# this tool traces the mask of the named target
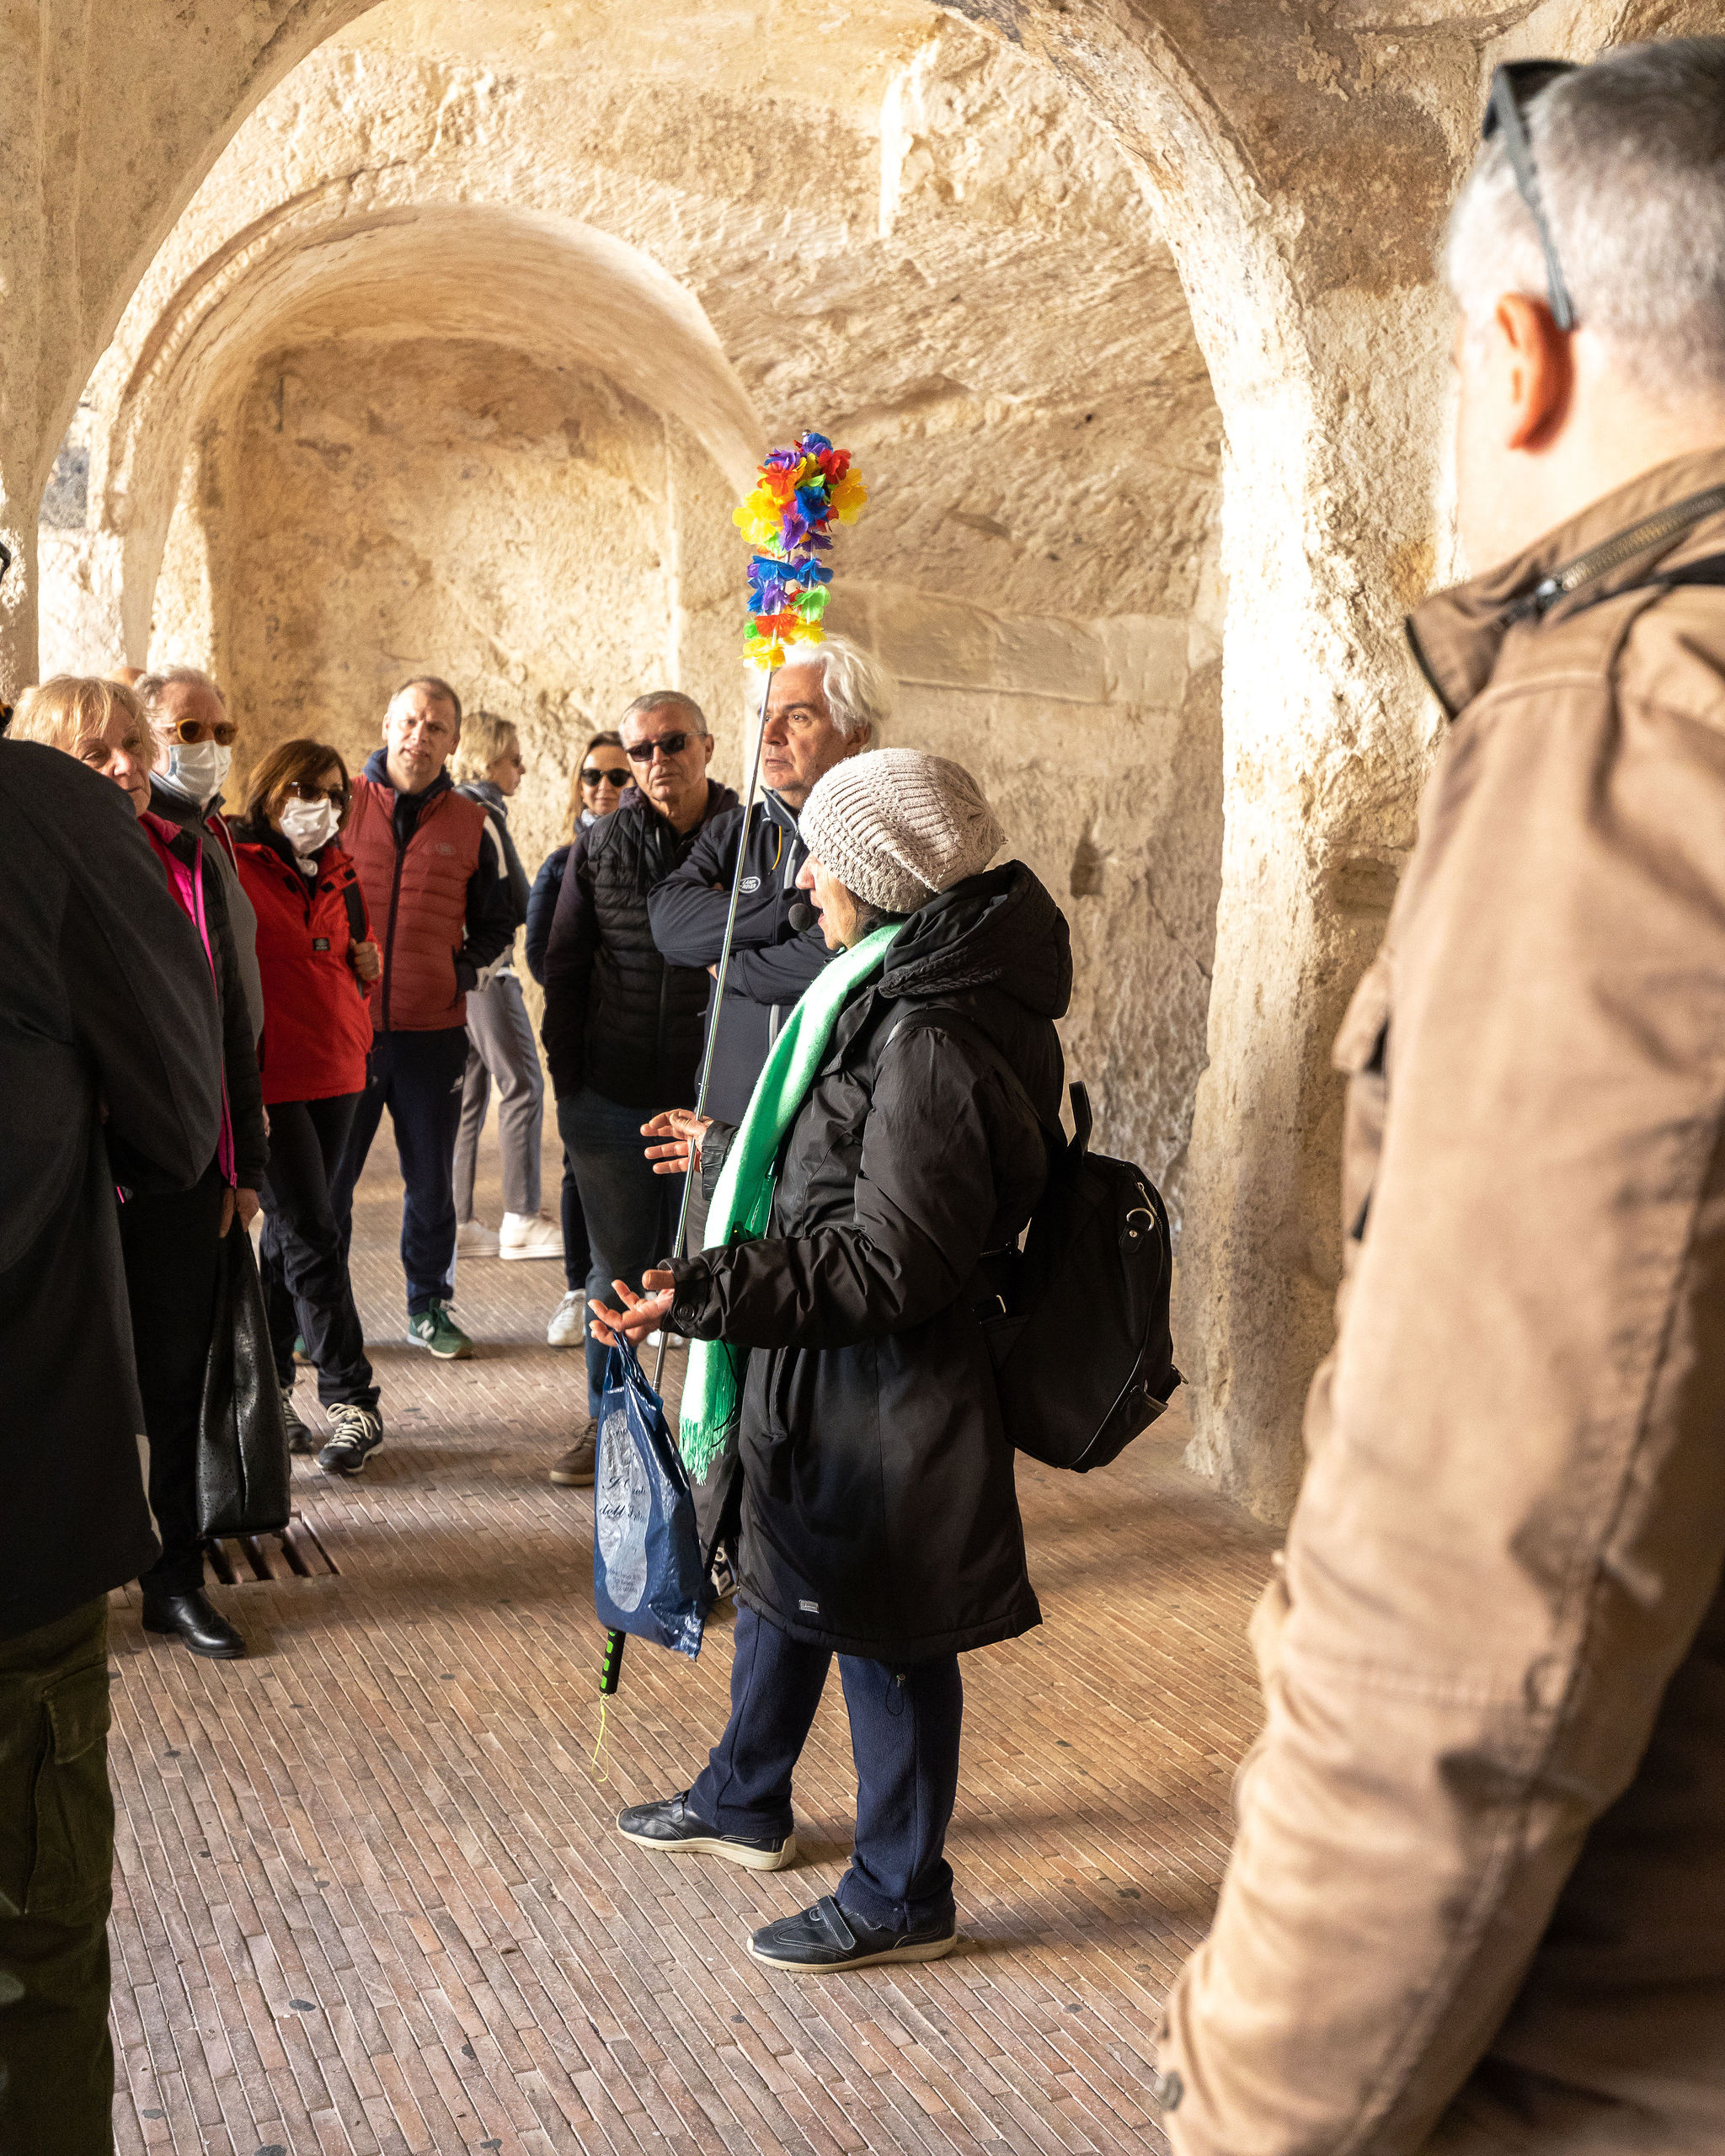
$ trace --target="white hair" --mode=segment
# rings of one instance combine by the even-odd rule
[[[823,688],[832,723],[841,737],[848,740],[865,736],[879,743],[882,731],[892,716],[895,694],[893,679],[871,655],[844,637],[833,634],[817,645],[793,647],[786,657],[786,666],[813,666],[821,670]]]
[[[1543,204],[1578,324],[1599,336],[1642,392],[1668,404],[1725,388],[1725,37],[1665,40],[1624,47],[1551,82],[1527,104],[1527,123]],[[1473,334],[1482,334],[1504,293],[1546,298],[1546,267],[1535,224],[1519,194],[1501,132],[1483,147],[1451,212],[1442,258],[1445,278]]]
[[[178,664],[146,674],[134,686],[134,693],[142,702],[153,723],[158,714],[163,691],[173,686],[180,685],[204,690],[213,695],[224,711],[227,708],[226,695],[217,682],[206,672],[190,665]]]

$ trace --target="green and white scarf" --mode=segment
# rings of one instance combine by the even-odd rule
[[[708,1215],[706,1248],[712,1249],[761,1236],[769,1221],[779,1147],[805,1100],[825,1057],[836,1021],[853,992],[879,970],[900,924],[881,926],[830,963],[800,997],[768,1054],[720,1174]],[[680,1450],[692,1481],[701,1481],[722,1454],[739,1418],[743,1374],[749,1349],[732,1343],[696,1340],[691,1346],[681,1412]]]

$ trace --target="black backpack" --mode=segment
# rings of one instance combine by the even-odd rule
[[[1070,1088],[1076,1134],[1071,1140],[1038,1116],[1049,1150],[1049,1180],[1019,1246],[985,1254],[962,1298],[981,1332],[994,1365],[1004,1427],[1016,1449],[1047,1465],[1081,1473],[1108,1464],[1163,1412],[1183,1377],[1173,1364],[1170,1326],[1171,1243],[1164,1203],[1150,1177],[1138,1166],[1088,1151],[1092,1120],[1085,1086]],[[985,1033],[954,1012],[939,1010],[919,1022],[975,1045],[1028,1102],[1018,1075]]]

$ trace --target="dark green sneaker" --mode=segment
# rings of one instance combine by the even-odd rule
[[[465,1359],[472,1357],[473,1350],[470,1338],[449,1318],[445,1305],[434,1300],[425,1312],[409,1315],[407,1335],[409,1342],[428,1348],[439,1359]]]

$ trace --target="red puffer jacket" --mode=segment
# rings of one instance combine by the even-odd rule
[[[309,885],[274,834],[261,841],[242,830],[237,852],[239,878],[258,915],[257,950],[266,1011],[259,1054],[265,1104],[335,1097],[363,1090],[372,1033],[369,991],[358,980],[348,957],[355,927],[350,914],[350,892],[357,902],[360,940],[370,936],[369,921],[354,863],[333,841],[319,854],[318,883]]]

